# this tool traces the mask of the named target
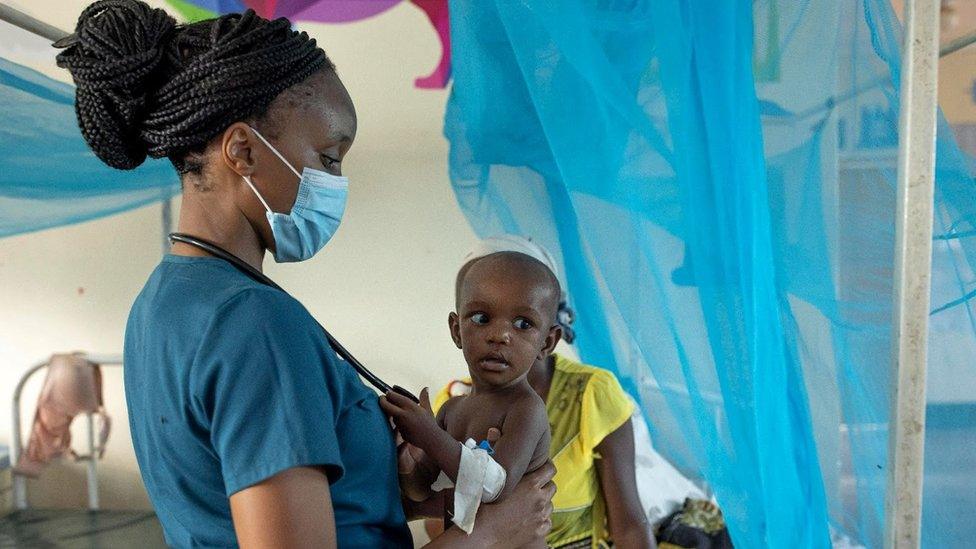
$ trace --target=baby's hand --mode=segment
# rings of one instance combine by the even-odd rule
[[[441,430],[435,419],[429,400],[427,387],[420,392],[420,405],[415,403],[407,397],[393,391],[380,398],[380,406],[390,417],[405,441],[421,449],[426,449],[435,434]]]

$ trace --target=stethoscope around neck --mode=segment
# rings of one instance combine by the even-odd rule
[[[168,235],[171,242],[179,242],[195,247],[229,263],[241,272],[259,283],[274,288],[287,294],[285,290],[264,274],[240,258],[212,242],[184,233],[172,233]],[[362,378],[379,391],[384,394],[392,390],[409,398],[415,402],[419,402],[418,398],[402,387],[389,385],[368,369],[357,359],[335,338],[323,327],[319,324],[326,338],[338,356],[351,365]]]

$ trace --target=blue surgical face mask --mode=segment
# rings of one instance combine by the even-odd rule
[[[265,200],[258,191],[248,176],[242,177],[264,206],[275,242],[274,258],[277,263],[304,261],[311,257],[324,247],[337,230],[346,206],[348,190],[348,179],[305,166],[301,174],[255,129],[251,128],[254,132],[270,149],[300,180],[296,200],[289,214],[273,212]]]

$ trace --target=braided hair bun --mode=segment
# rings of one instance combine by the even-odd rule
[[[285,18],[270,21],[257,16],[252,10],[181,26],[163,10],[153,8],[138,0],[101,0],[88,6],[79,17],[75,34],[56,44],[68,47],[57,56],[58,66],[69,70],[76,85],[76,112],[83,136],[96,155],[109,166],[128,170],[139,166],[148,155],[155,158],[169,157],[180,173],[197,172],[201,167],[187,160],[188,154],[202,151],[210,141],[232,123],[263,115],[278,94],[324,67],[334,68],[324,53],[307,34],[293,31]]]
[[[76,111],[83,136],[99,158],[112,167],[130,169],[142,164],[147,154],[147,145],[139,137],[141,123],[146,111],[147,95],[157,79],[160,66],[164,59],[164,49],[176,26],[176,21],[160,9],[153,9],[141,2],[118,0],[106,0],[91,5],[82,12],[76,28],[77,44],[57,56],[58,65],[69,69],[77,86]]]

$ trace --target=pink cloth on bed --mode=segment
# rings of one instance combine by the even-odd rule
[[[110,420],[104,411],[101,373],[98,365],[88,361],[79,354],[60,354],[51,356],[46,377],[39,397],[28,444],[14,469],[16,473],[33,477],[38,475],[43,466],[50,461],[67,453],[77,458],[70,446],[71,438],[70,425],[76,415],[88,413],[98,414],[101,418],[101,426],[98,438],[98,457],[102,455],[110,427]]]

